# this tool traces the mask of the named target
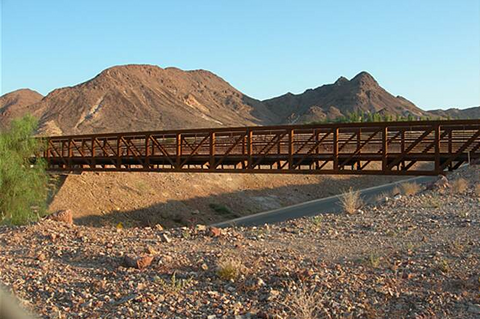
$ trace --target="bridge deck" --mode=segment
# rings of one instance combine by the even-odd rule
[[[480,120],[454,120],[450,121],[429,121],[279,126],[248,127],[120,133],[54,137],[47,138],[47,147],[43,155],[49,170],[72,171],[135,171],[261,173],[312,174],[376,174],[399,175],[437,175],[457,168],[465,162],[480,159]]]

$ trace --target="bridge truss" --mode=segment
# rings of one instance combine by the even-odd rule
[[[159,131],[51,137],[46,138],[46,149],[41,156],[46,160],[48,169],[56,171],[121,171],[229,173],[331,174],[420,175],[437,175],[457,168],[464,163],[480,159],[480,120],[452,120],[448,121],[426,121],[371,123],[265,126]]]

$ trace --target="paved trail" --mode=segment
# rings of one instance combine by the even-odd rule
[[[274,223],[306,216],[312,216],[324,213],[340,212],[342,210],[341,206],[340,197],[343,195],[337,195],[325,198],[324,198],[269,211],[251,215],[211,225],[217,227],[240,226],[249,226],[262,225],[268,223]],[[427,183],[436,179],[438,177],[427,176],[425,177],[417,177],[388,184],[377,186],[370,188],[364,189],[360,191],[363,201],[367,203],[371,202],[380,194],[391,191],[397,186],[403,183],[410,182],[423,183]]]

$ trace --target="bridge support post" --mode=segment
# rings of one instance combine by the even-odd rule
[[[388,169],[388,129],[386,125],[383,127],[382,138],[382,169],[385,173]]]
[[[435,172],[436,170],[437,174],[441,174],[440,161],[440,147],[441,149],[440,140],[440,132],[441,128],[439,124],[436,124],[435,127]]]

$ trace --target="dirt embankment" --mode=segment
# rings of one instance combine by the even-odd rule
[[[184,173],[172,174],[150,173],[83,173],[79,175],[69,175],[50,206],[50,210],[72,209],[76,223],[96,226],[101,225],[115,225],[121,221],[127,226],[160,224],[167,227],[199,223],[208,224],[286,206],[341,193],[350,187],[357,189],[369,187],[397,180],[399,177],[357,176],[319,176],[285,175],[199,174]]]

